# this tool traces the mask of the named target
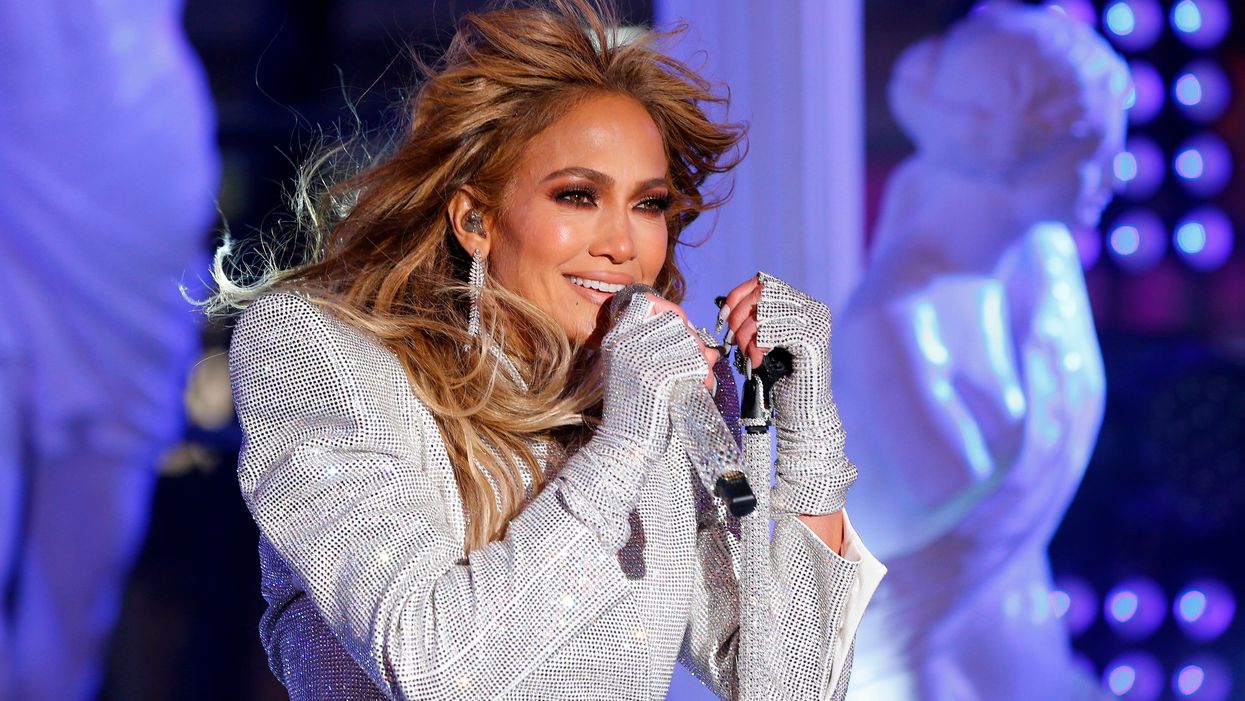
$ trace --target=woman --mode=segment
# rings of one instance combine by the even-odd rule
[[[231,284],[218,263],[219,306],[244,306],[230,354],[235,400],[246,437],[238,471],[243,495],[260,529],[264,592],[270,606],[260,625],[272,669],[296,699],[343,698],[664,698],[676,657],[724,699],[736,696],[739,613],[731,517],[722,517],[670,431],[670,389],[681,380],[707,381],[716,355],[692,332],[677,305],[684,284],[673,254],[681,230],[715,202],[700,191],[708,175],[730,169],[741,131],[709,120],[700,105],[716,101],[701,77],[653,48],[653,36],[619,44],[616,29],[583,1],[566,0],[546,9],[505,9],[464,19],[440,70],[428,77],[411,104],[411,123],[390,156],[330,189],[311,218],[320,235],[305,266],[271,272],[249,288]],[[795,355],[796,371],[773,388],[780,447],[777,500],[791,509],[777,519],[773,547],[781,644],[773,652],[779,689],[791,698],[841,698],[846,691],[853,629],[882,569],[857,540],[841,508],[855,470],[842,454],[841,430],[829,393],[826,308],[767,275],[733,289],[722,310],[736,343],[756,364],[766,349],[782,344]],[[637,295],[610,329],[602,313],[613,293],[629,283],[648,283],[663,297]]]

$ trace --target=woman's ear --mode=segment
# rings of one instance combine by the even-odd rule
[[[447,207],[447,214],[456,238],[469,257],[478,249],[483,257],[488,256],[492,239],[493,220],[480,209],[474,196],[466,188],[461,188],[452,195]]]

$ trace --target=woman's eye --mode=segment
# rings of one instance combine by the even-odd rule
[[[671,199],[669,195],[646,197],[636,206],[646,210],[658,212],[663,212],[670,208],[671,203]]]
[[[582,206],[586,207],[595,205],[596,199],[595,193],[586,189],[573,189],[560,192],[556,195],[556,199],[577,206]]]

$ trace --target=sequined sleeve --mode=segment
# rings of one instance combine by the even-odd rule
[[[855,633],[862,615],[886,569],[864,546],[844,510],[844,556],[835,553],[795,515],[780,513],[775,521],[771,552],[777,602],[778,642],[774,698],[844,700],[850,676]],[[691,612],[679,660],[721,699],[737,698],[735,660],[739,631],[737,522],[709,501],[705,492],[698,490],[697,562]]]
[[[387,698],[405,699],[493,698],[545,665],[563,643],[591,624],[626,615],[615,623],[639,624],[638,612],[627,608],[627,580],[597,532],[569,513],[556,490],[544,489],[510,524],[506,538],[475,551],[468,561],[452,531],[444,497],[428,472],[429,447],[403,426],[405,378],[392,355],[335,321],[300,296],[269,295],[254,302],[237,323],[230,357],[236,405],[247,438],[238,463],[241,492],[258,526],[290,568],[328,627]],[[600,672],[622,677],[607,659]],[[620,664],[634,664],[620,653]],[[592,673],[579,679],[590,685]]]

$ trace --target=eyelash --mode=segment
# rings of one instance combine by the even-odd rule
[[[594,206],[599,198],[599,192],[594,188],[587,186],[578,185],[557,191],[554,195],[554,199],[575,207],[589,207]],[[644,205],[647,210],[657,212],[664,212],[670,208],[672,199],[669,193],[657,196],[648,196],[640,201],[638,205]]]

